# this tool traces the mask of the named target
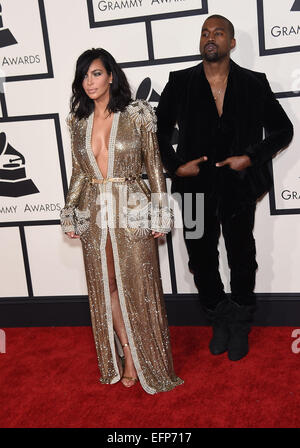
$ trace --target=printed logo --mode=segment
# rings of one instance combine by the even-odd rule
[[[7,141],[5,132],[1,132],[0,135],[0,196],[17,197],[38,193],[39,191],[31,179],[26,179],[25,162],[24,156],[10,145]]]
[[[287,214],[300,214],[300,178],[299,176],[292,178],[289,175],[289,179],[287,181],[285,173],[280,173],[280,171],[277,167],[277,163],[273,164],[273,168],[275,172],[275,179],[278,179],[274,184],[274,189],[270,193],[271,214],[274,215],[278,214],[282,215]]]
[[[64,203],[64,191],[67,187],[64,167],[62,143],[57,129],[59,125],[57,114],[27,117],[1,118],[0,149],[0,223],[15,223],[33,221],[58,220],[60,211]]]
[[[261,56],[284,53],[300,51],[299,38],[300,40],[300,0],[287,0],[279,2],[276,2],[276,8],[274,8],[274,0],[257,0],[258,20],[259,46]]]
[[[36,79],[53,77],[53,73],[51,59],[44,6],[44,0],[28,0],[24,3],[17,0],[0,0],[0,70],[5,73],[5,82],[20,80]]]
[[[291,11],[300,11],[300,0],[295,0],[295,1],[291,9]]]
[[[152,88],[152,84],[151,79],[147,76],[140,84],[137,90],[136,95],[136,99],[142,99],[148,101],[152,106],[155,110],[158,104],[160,99],[160,95]],[[175,127],[172,136],[171,142],[174,148],[175,149],[178,143],[178,129],[176,128]]]
[[[153,21],[208,14],[208,0],[87,0],[87,5],[89,18],[90,28],[144,22],[145,28],[149,64],[144,60],[139,59],[134,61],[133,60],[121,63],[121,68],[130,67],[135,67],[156,64],[160,61],[181,62],[188,60],[195,60],[200,59],[199,53],[191,55],[189,51],[183,51],[182,55],[169,56],[159,56],[159,50],[155,55],[156,40],[160,38],[156,33],[155,27],[151,26]],[[171,46],[170,50],[173,51]]]
[[[16,44],[17,42],[15,38],[9,29],[4,27],[3,23],[2,12],[2,7],[0,3],[0,48],[1,48]]]
[[[300,198],[300,191],[296,191],[288,188],[281,191],[281,198],[285,201],[292,201],[297,200],[297,202]]]
[[[271,215],[300,214],[300,173],[299,175],[300,165],[297,150],[299,146],[299,136],[295,128],[295,133],[292,141],[289,146],[276,156],[272,163],[274,186],[269,195]],[[283,107],[288,113],[289,117],[297,116],[300,104],[300,97],[291,95],[290,97],[281,98],[280,101]]]
[[[207,14],[208,10],[207,4],[207,0],[108,0],[87,0],[90,23],[90,28],[125,23],[141,22],[148,18],[151,20],[160,20],[166,18],[179,17],[202,14]]]
[[[152,88],[151,83],[151,79],[147,76],[140,84],[137,90],[136,95],[136,99],[141,99],[146,100],[151,103],[153,103],[157,105],[160,99],[160,95],[153,89]]]

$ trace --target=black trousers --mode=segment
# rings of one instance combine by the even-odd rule
[[[221,228],[225,243],[228,263],[230,271],[231,299],[242,305],[255,305],[255,297],[253,293],[255,283],[255,276],[257,267],[255,241],[253,235],[254,219],[256,203],[248,203],[235,211],[229,204],[219,198],[204,196],[204,232],[202,237],[197,239],[189,239],[186,234],[192,230],[185,226],[184,217],[184,211],[188,204],[184,200],[182,209],[184,228],[184,238],[189,257],[189,267],[194,276],[194,280],[199,293],[201,304],[207,308],[214,309],[218,303],[226,297],[219,271],[219,257],[218,246]],[[193,216],[195,217],[196,194],[192,193],[193,197]]]

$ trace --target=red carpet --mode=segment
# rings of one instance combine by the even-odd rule
[[[100,385],[91,327],[43,327],[39,328],[5,328],[7,345],[5,354],[0,354],[0,428],[95,428],[99,427],[110,428],[196,428],[257,428],[264,427],[291,428],[300,426],[300,354],[291,352],[292,328],[254,327],[250,335],[251,351],[247,357],[237,362],[230,362],[225,354],[215,357],[208,353],[208,344],[211,331],[209,327],[172,327],[171,331],[174,360],[176,372],[186,383],[170,392],[150,395],[144,392],[139,383],[133,389],[127,389],[119,383],[115,385]]]

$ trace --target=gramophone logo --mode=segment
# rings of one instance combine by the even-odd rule
[[[295,0],[293,5],[291,9],[291,11],[300,11],[300,0]]]
[[[53,72],[48,34],[44,0],[28,0],[24,1],[16,0],[0,0],[0,68],[5,71],[6,77],[6,82],[53,77]]]
[[[160,99],[160,95],[151,87],[151,79],[148,77],[142,81],[137,90],[136,95],[136,99],[141,99],[146,100],[150,102],[158,103]]]
[[[0,48],[6,47],[12,45],[17,44],[17,41],[9,29],[4,27],[2,13],[2,6],[0,2]]]
[[[136,95],[136,99],[140,99],[145,100],[151,103],[156,103],[156,106],[159,102],[160,98],[160,96],[152,87],[151,79],[148,77],[142,81],[137,90]],[[178,143],[178,129],[174,128],[171,141],[172,145],[177,145]],[[153,109],[156,109],[155,105]]]
[[[23,155],[15,149],[7,142],[7,138],[5,132],[1,132],[0,135],[0,196],[13,197],[17,197],[24,196],[36,193],[40,193],[32,180],[26,178],[25,163],[25,159]]]
[[[288,0],[276,2],[276,8],[274,4],[274,0],[257,0],[258,16],[258,24],[259,40],[260,56],[293,52],[300,51],[300,0]]]

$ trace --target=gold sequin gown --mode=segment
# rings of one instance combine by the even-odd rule
[[[92,326],[102,383],[113,384],[120,380],[120,376],[117,364],[118,353],[122,355],[122,348],[113,327],[105,247],[108,231],[111,238],[119,300],[128,339],[135,367],[142,387],[149,394],[170,390],[184,382],[174,373],[167,319],[163,296],[159,265],[157,241],[151,234],[151,230],[162,232],[170,231],[171,220],[161,218],[162,197],[166,195],[166,189],[156,137],[156,117],[150,105],[146,101],[135,100],[122,112],[114,113],[109,142],[107,178],[115,181],[104,181],[91,147],[91,137],[93,122],[93,112],[87,119],[77,120],[73,117],[67,120],[71,133],[72,153],[72,174],[65,205],[61,212],[61,224],[64,232],[75,230],[80,234],[84,259]],[[150,191],[157,194],[152,213],[152,219],[150,228],[139,227],[138,218],[129,226],[121,225],[122,207],[121,201],[122,194],[139,194],[151,204]],[[148,175],[150,190],[140,175],[145,170]],[[142,202],[137,201],[129,210],[129,215],[140,207]],[[145,202],[141,209],[145,210]]]

